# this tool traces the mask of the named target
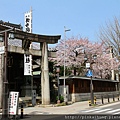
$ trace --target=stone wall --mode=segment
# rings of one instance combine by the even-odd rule
[[[90,100],[91,98],[90,97],[90,93],[71,93],[73,94],[69,94],[69,101],[76,102],[82,101],[85,100]],[[99,98],[101,98],[102,94],[104,97],[108,97],[106,96],[109,95],[112,97],[113,93],[115,97],[118,93],[119,95],[119,92],[118,91],[114,91],[112,92],[96,92],[95,91],[94,96],[96,96],[97,100]]]

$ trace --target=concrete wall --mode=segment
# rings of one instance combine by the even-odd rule
[[[85,100],[90,100],[90,93],[71,93],[73,94],[69,94],[69,101],[76,102],[82,101]],[[120,93],[118,91],[114,91],[112,92],[96,92],[95,91],[94,96],[96,96],[96,98],[101,98],[101,95],[104,95],[104,97],[107,97],[107,95],[111,95],[111,98],[113,94],[116,95]]]

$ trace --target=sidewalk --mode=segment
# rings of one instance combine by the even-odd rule
[[[93,107],[100,106],[100,107],[103,106],[109,106],[111,103],[118,104],[118,101],[120,104],[120,101],[116,100],[117,101],[112,101],[114,100],[110,99],[110,103],[109,104],[107,99],[104,99],[104,104],[102,104],[101,99],[98,99],[96,103],[98,104],[95,106],[89,106],[89,102],[87,101],[77,102],[73,103],[70,105],[63,106],[59,106],[55,107],[51,105],[47,106],[43,106],[37,105],[34,107],[30,107],[24,108],[24,115],[27,114],[36,114],[34,115],[39,114],[77,114],[78,112],[78,111],[91,108]],[[21,113],[21,109],[19,109],[19,114]]]
[[[53,107],[55,106],[49,106],[43,107],[45,106],[41,107],[43,106],[38,106],[38,105],[34,107],[30,107],[24,108],[24,114],[43,114],[41,113],[48,114],[74,114],[78,112],[78,111],[83,109],[90,108],[89,103],[88,105],[88,101],[83,101],[85,102],[76,102],[70,105],[62,106]],[[19,108],[19,115],[21,111],[20,110]]]

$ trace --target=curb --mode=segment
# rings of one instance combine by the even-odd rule
[[[113,101],[113,102],[102,104],[97,104],[94,106],[88,106],[91,107],[97,107],[107,105],[111,105],[109,104],[120,102],[120,101]]]

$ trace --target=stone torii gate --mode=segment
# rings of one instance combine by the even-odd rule
[[[16,29],[12,28],[14,29],[6,33],[12,33],[14,34],[14,38],[22,40],[22,45],[23,49],[27,49],[25,48],[26,46],[28,50],[28,46],[29,47],[31,42],[36,42],[40,43],[41,57],[41,90],[42,100],[42,104],[46,105],[50,104],[50,92],[49,79],[49,75],[48,60],[48,44],[54,44],[58,42],[58,41],[61,37],[61,35],[54,36],[42,35],[32,33],[28,33],[18,29]],[[0,26],[0,31],[2,31],[10,29],[12,27],[8,27],[1,25]]]

